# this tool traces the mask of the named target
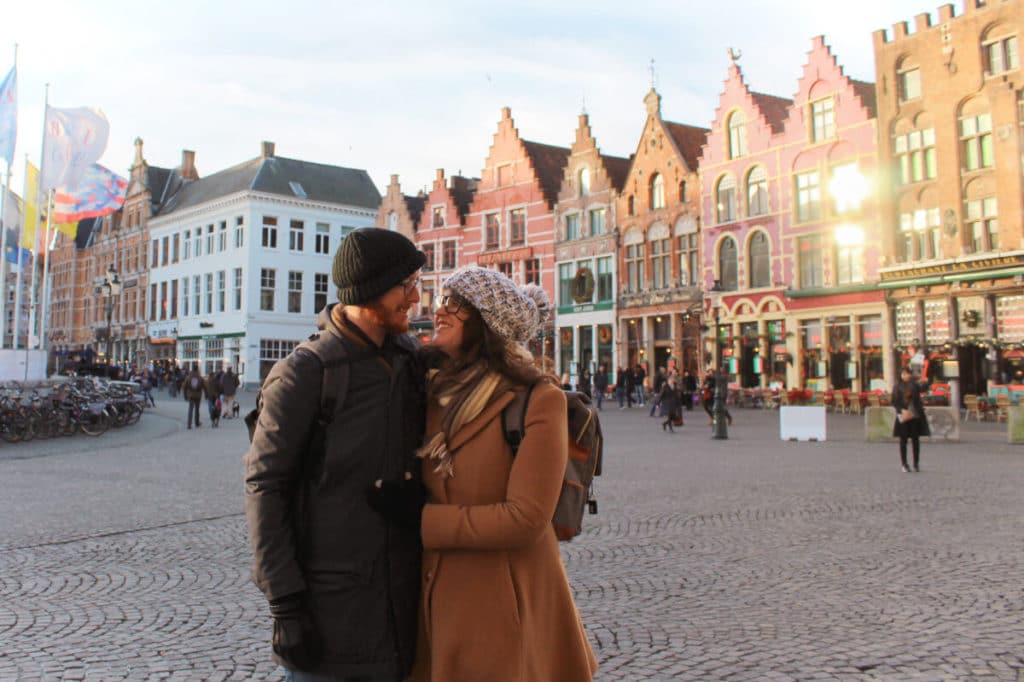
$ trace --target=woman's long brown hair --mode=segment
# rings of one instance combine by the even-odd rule
[[[435,395],[451,385],[460,383],[469,369],[475,367],[481,360],[485,362],[488,370],[497,372],[515,385],[530,386],[541,380],[546,380],[557,384],[557,380],[552,373],[544,372],[523,354],[516,352],[511,341],[507,341],[487,327],[478,311],[467,303],[462,308],[470,313],[464,324],[463,338],[461,346],[462,358],[451,358],[438,351],[430,352],[432,363],[440,369],[430,388],[430,392]]]

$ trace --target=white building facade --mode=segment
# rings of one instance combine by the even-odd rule
[[[354,229],[373,225],[380,196],[365,172],[275,157],[271,155],[195,182],[210,184],[205,190],[200,187],[150,220],[149,334],[155,340],[174,344],[174,361],[186,370],[196,364],[204,375],[231,364],[245,386],[259,385],[275,363],[316,330],[316,314],[327,304],[337,300],[331,273],[334,254],[341,240]],[[274,166],[269,182],[267,164]]]

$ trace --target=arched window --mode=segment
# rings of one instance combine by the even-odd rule
[[[578,177],[579,197],[588,196],[590,193],[590,175],[588,167],[583,167],[578,172]]]
[[[729,158],[733,159],[747,154],[747,140],[745,124],[745,118],[742,112],[736,111],[729,116],[727,125],[729,138]]]
[[[770,261],[770,249],[768,236],[765,232],[758,230],[751,237],[749,244],[749,263],[748,267],[750,288],[756,288],[767,287],[771,285]]]
[[[733,222],[736,218],[736,183],[735,179],[731,174],[727,174],[720,179],[717,185],[716,190],[717,223]]]
[[[656,173],[652,177],[650,183],[650,205],[651,209],[659,209],[665,207],[664,185],[664,180],[661,174]]]
[[[679,202],[683,203],[687,202],[687,184],[685,180],[684,180],[679,183],[679,189],[678,198]]]
[[[747,177],[747,207],[749,216],[757,216],[767,214],[768,208],[767,174],[763,166],[757,166],[750,171]]]
[[[635,203],[634,198],[631,194],[627,199],[627,214],[631,216],[635,214]]]
[[[392,211],[388,216],[388,229],[392,231],[397,231],[398,225],[398,218],[397,213]]]
[[[738,251],[735,239],[730,236],[723,239],[719,248],[719,274],[720,284],[723,289],[727,291],[734,291],[738,289]]]
[[[988,74],[997,74],[1018,69],[1020,65],[1018,38],[1012,27],[1005,25],[999,25],[988,30],[982,39],[982,49],[985,61],[985,67]]]

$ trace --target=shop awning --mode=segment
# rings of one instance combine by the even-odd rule
[[[931,276],[901,280],[879,282],[878,287],[884,289],[893,289],[904,288],[912,286],[923,286],[939,284],[945,281],[943,276]]]
[[[1014,277],[1020,275],[1024,276],[1024,268],[1013,268],[1000,270],[974,272],[956,273],[943,276],[943,281],[973,281],[989,279],[998,279]]]
[[[174,338],[163,338],[149,337],[149,343],[153,345],[172,345],[176,342]]]

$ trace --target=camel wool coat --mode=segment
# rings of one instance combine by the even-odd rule
[[[551,520],[561,488],[568,456],[566,402],[563,392],[547,382],[537,385],[530,398],[525,421],[525,434],[515,458],[504,436],[500,413],[515,395],[510,390],[495,397],[487,408],[448,442],[453,455],[454,477],[444,480],[430,460],[423,463],[423,475],[430,497],[422,518],[423,555],[419,637],[412,681],[571,682],[592,680],[598,666],[571,593]],[[436,404],[428,406],[426,437],[440,430],[441,410]]]

